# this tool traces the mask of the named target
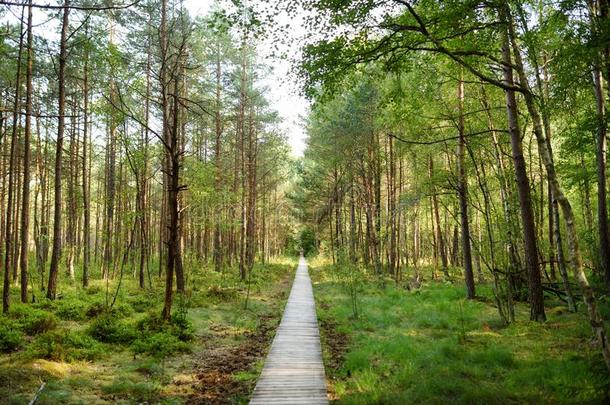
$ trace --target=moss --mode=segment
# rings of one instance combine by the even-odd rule
[[[157,383],[151,382],[144,382],[134,381],[123,376],[118,376],[114,382],[103,387],[102,390],[103,394],[113,399],[127,399],[136,403],[152,401],[157,401],[162,387]]]

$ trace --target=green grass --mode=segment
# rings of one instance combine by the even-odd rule
[[[113,309],[106,310],[107,288],[111,302],[118,280],[111,281],[107,287],[105,281],[92,279],[90,288],[81,288],[79,282],[66,279],[62,272],[59,289],[62,298],[55,301],[44,300],[43,294],[36,290],[36,303],[19,305],[19,290],[12,288],[12,307],[8,315],[0,315],[0,402],[20,404],[29,402],[43,382],[45,387],[37,400],[37,404],[143,402],[182,403],[192,393],[173,380],[195,381],[202,357],[209,343],[220,349],[230,349],[244,342],[246,334],[256,331],[265,316],[279,321],[286,292],[282,281],[290,278],[297,262],[291,259],[282,259],[274,263],[255,266],[251,279],[249,309],[243,309],[247,285],[238,278],[236,268],[218,274],[210,266],[192,261],[184,263],[188,273],[186,298],[181,302],[176,297],[172,323],[163,323],[159,317],[163,303],[164,279],[153,277],[153,286],[142,291],[127,271]],[[259,363],[229,378],[252,385],[260,371]]]
[[[604,396],[610,380],[584,315],[567,313],[558,303],[549,301],[548,322],[541,324],[528,321],[528,308],[520,302],[517,307],[517,323],[503,326],[492,303],[489,287],[480,286],[478,292],[482,299],[470,301],[463,298],[465,293],[462,285],[437,281],[424,283],[419,289],[408,291],[389,282],[383,284],[375,280],[362,280],[358,290],[358,318],[354,319],[349,291],[329,265],[311,269],[319,316],[322,327],[326,365],[335,364],[332,336],[337,334],[350,343],[337,368],[327,367],[333,397],[338,403],[355,404],[453,403],[460,404],[525,403],[604,403]]]

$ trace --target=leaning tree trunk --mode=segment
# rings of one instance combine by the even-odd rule
[[[553,216],[552,220],[554,224],[554,242],[557,248],[556,250],[556,254],[559,272],[563,283],[569,310],[571,312],[575,312],[577,310],[572,290],[569,281],[567,269],[564,256],[563,245],[560,228],[560,222],[559,211],[557,206],[557,202],[554,198],[553,203]]]
[[[543,132],[541,118],[538,112],[533,93],[529,87],[521,56],[520,50],[516,41],[513,22],[511,17],[508,25],[509,33],[515,58],[515,65],[523,91],[524,99],[533,122],[534,130],[540,155],[543,161],[552,190],[554,196],[562,210],[565,220],[570,258],[575,276],[583,294],[583,298],[588,310],[590,324],[596,336],[607,367],[610,371],[610,349],[603,319],[600,314],[595,296],[586,276],[580,251],[574,214],[571,205],[559,183],[552,158]]]
[[[506,105],[514,167],[519,198],[521,216],[524,238],[524,247],[528,278],[528,285],[530,309],[530,320],[545,321],[544,303],[540,270],[537,255],[538,254],[535,228],[530,191],[530,186],[526,170],[526,164],[524,158],[518,119],[518,109],[514,90],[506,90]],[[514,87],[514,82],[512,66],[508,32],[504,32],[502,51],[504,64],[504,81],[507,87]]]

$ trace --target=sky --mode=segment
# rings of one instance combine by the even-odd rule
[[[304,97],[299,95],[298,84],[288,79],[291,66],[289,60],[270,57],[271,47],[270,40],[263,40],[258,49],[259,53],[264,59],[265,63],[273,68],[269,77],[262,82],[270,89],[267,97],[274,109],[283,117],[281,126],[287,135],[289,144],[292,150],[292,154],[297,157],[302,156],[306,145],[306,134],[301,122],[303,117],[308,113],[309,103]],[[205,15],[210,10],[213,0],[186,0],[185,4],[192,16]],[[289,20],[285,17],[280,17],[279,23],[284,24],[288,23],[292,24],[291,31],[295,34],[295,39],[303,32],[303,28],[299,21],[294,19]],[[282,51],[288,51],[289,56],[293,56],[298,47],[287,48],[284,43]]]
[[[307,114],[309,107],[309,102],[303,97],[299,95],[299,88],[295,82],[288,79],[291,66],[289,60],[270,57],[272,46],[269,38],[261,42],[257,49],[265,64],[273,68],[270,74],[262,84],[269,89],[267,97],[273,109],[277,111],[282,119],[281,127],[285,133],[294,156],[298,157],[302,156],[306,145],[306,136],[304,128],[301,123],[303,117]],[[286,40],[284,44],[280,44],[280,51],[284,51],[290,56],[294,56],[299,47],[286,45],[286,43],[295,43],[297,37],[303,34],[304,30],[298,19],[289,19],[285,17],[279,17],[278,24],[291,24],[291,32],[294,36],[294,41]],[[185,4],[192,16],[206,15],[214,2],[214,0],[185,0]],[[57,35],[54,30],[48,28],[48,18],[46,14],[35,10],[34,23],[38,30],[47,29],[48,36]],[[16,8],[12,8],[7,18],[19,18]]]

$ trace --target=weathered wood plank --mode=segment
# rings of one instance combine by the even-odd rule
[[[301,257],[297,270],[289,298],[280,324],[249,404],[328,404],[327,392],[313,292],[306,261]]]

